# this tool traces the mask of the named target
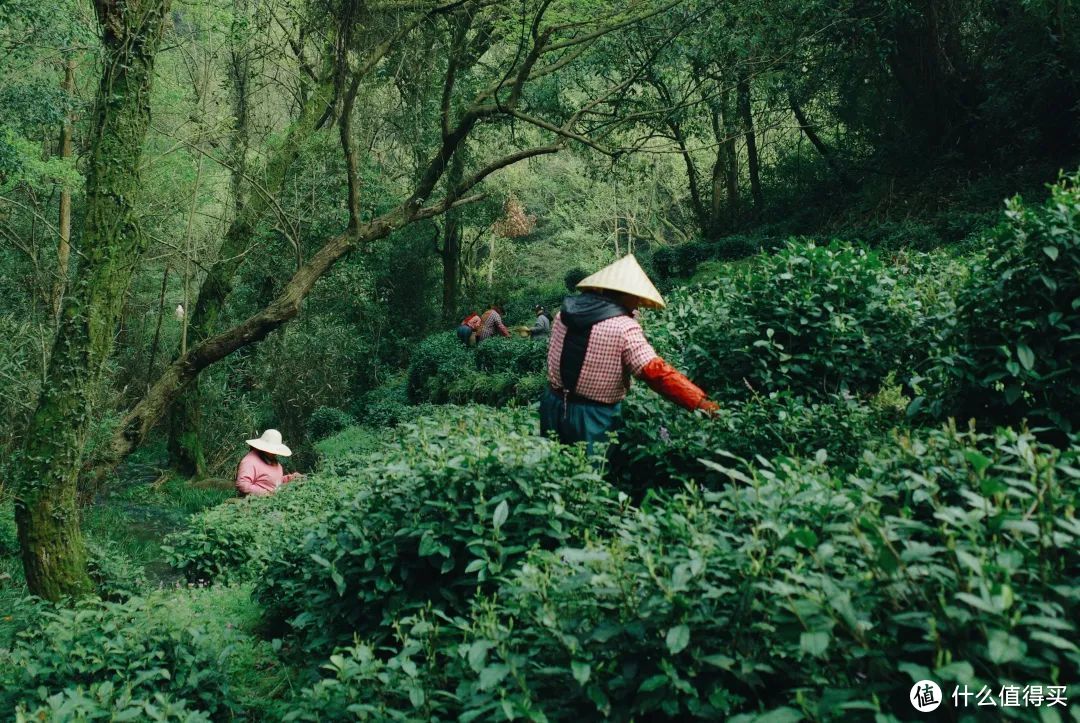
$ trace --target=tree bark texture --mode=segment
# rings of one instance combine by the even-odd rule
[[[760,166],[752,108],[751,90],[749,80],[744,78],[738,84],[738,109],[742,124],[747,151],[747,161],[752,199],[754,206],[752,212],[754,219],[760,218],[764,208],[764,201],[760,178]]]
[[[150,99],[154,62],[170,0],[97,0],[95,8],[102,32],[104,63],[95,109],[86,187],[86,212],[81,235],[81,258],[61,308],[57,333],[38,404],[21,452],[15,502],[16,521],[28,587],[32,593],[53,600],[91,590],[76,503],[76,493],[83,447],[90,427],[93,390],[98,386],[103,365],[111,352],[125,292],[146,240],[138,230],[134,203],[139,191],[139,163],[150,120]]]
[[[452,323],[457,311],[458,290],[462,229],[460,210],[452,209],[445,214],[444,238],[442,250],[443,272],[443,288],[442,313],[444,322]],[[454,189],[463,179],[464,168],[463,153],[459,152],[454,158],[448,174],[448,185]]]
[[[71,188],[67,182],[62,184],[59,202],[58,222],[57,279],[54,286],[53,301],[53,314],[58,314],[67,282],[70,257],[71,225]],[[59,140],[59,154],[61,158],[71,158],[73,154],[73,122],[72,113],[69,109],[65,114]],[[69,103],[74,97],[74,79],[75,61],[69,54],[64,63],[64,80],[62,88]]]
[[[824,142],[817,133],[814,126],[810,123],[802,107],[793,94],[789,98],[790,105],[803,133],[821,156],[841,183],[845,190],[851,190],[855,187],[855,183],[850,176],[838,162],[830,148]]]

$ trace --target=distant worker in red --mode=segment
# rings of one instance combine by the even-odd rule
[[[633,255],[629,255],[577,283],[580,295],[567,297],[553,324],[547,357],[549,386],[540,402],[541,434],[556,433],[561,442],[568,444],[584,441],[592,452],[594,443],[603,443],[618,424],[622,401],[628,392],[633,377],[639,378],[664,397],[689,410],[717,411],[718,407],[701,389],[657,355],[647,340],[634,314],[638,307],[663,308],[666,304]]]
[[[504,337],[510,337],[510,331],[505,325],[502,318],[503,309],[498,304],[492,304],[490,308],[481,316],[481,323],[477,335],[477,343],[481,342],[493,336],[497,333]]]
[[[481,326],[481,316],[472,311],[468,316],[463,319],[457,330],[457,335],[464,345],[469,346],[475,346],[477,342],[477,333]]]

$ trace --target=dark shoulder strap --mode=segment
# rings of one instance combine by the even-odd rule
[[[599,322],[627,313],[613,304],[611,310],[595,318],[586,327],[565,325],[567,329],[564,339],[559,364],[560,376],[564,389],[572,393],[577,393],[577,386],[585,359],[593,327]]]

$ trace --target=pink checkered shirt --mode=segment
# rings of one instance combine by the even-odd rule
[[[498,333],[504,336],[509,336],[509,331],[505,326],[499,312],[492,308],[485,312],[481,318],[481,324],[477,334],[477,340],[482,341],[491,337]]]
[[[648,362],[658,356],[646,339],[638,322],[630,316],[619,316],[600,321],[592,327],[584,362],[577,384],[576,394],[599,402],[613,404],[621,401],[628,393],[633,376],[637,375]],[[560,371],[560,359],[567,330],[560,313],[556,316],[552,329],[548,352],[548,381],[554,389],[563,389]]]

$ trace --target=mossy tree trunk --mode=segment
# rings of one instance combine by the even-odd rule
[[[91,588],[76,502],[76,491],[82,451],[90,424],[93,390],[98,386],[102,367],[110,355],[126,289],[145,244],[137,226],[134,202],[140,188],[138,167],[150,119],[150,99],[154,62],[170,0],[96,0],[95,8],[102,32],[104,66],[96,103],[86,187],[86,205],[80,244],[81,257],[61,309],[58,329],[38,405],[27,433],[17,471],[15,509],[23,562],[30,592],[51,600],[87,593]]]
[[[460,209],[452,209],[445,214],[443,246],[441,250],[443,265],[443,286],[442,315],[445,323],[452,323],[457,311],[460,258],[463,227]],[[464,171],[463,151],[455,155],[448,174],[448,184],[452,189],[462,182]]]

